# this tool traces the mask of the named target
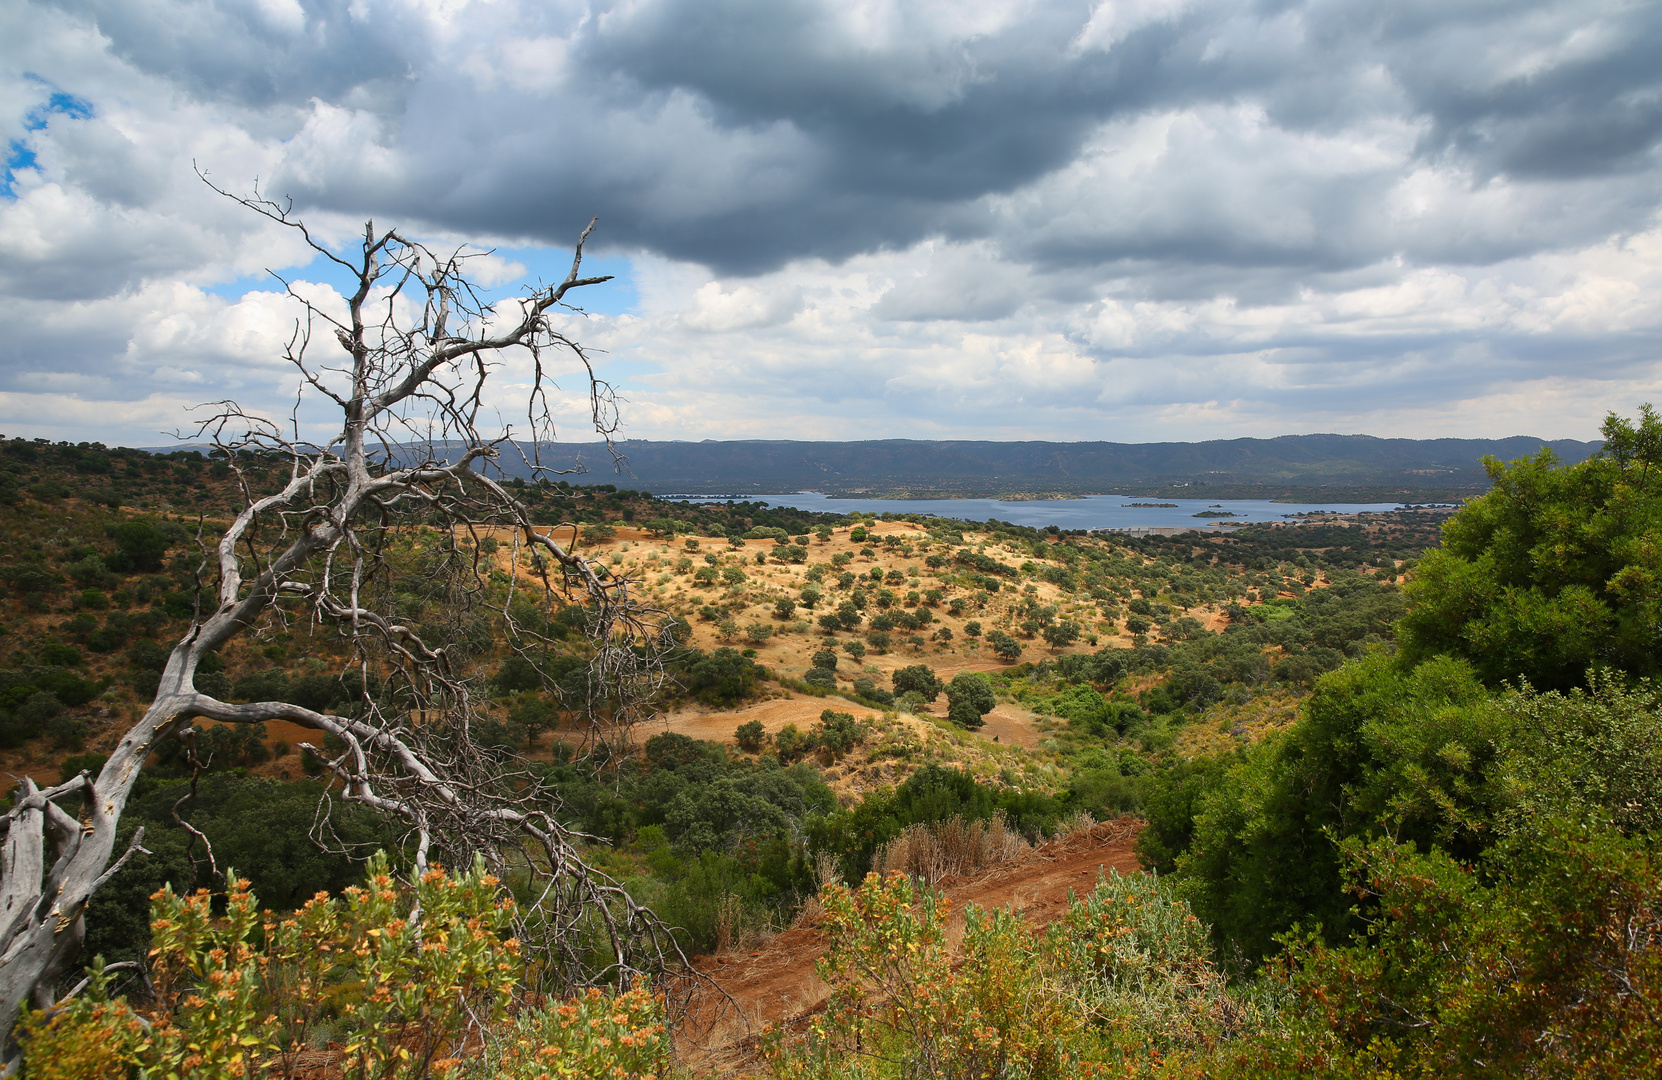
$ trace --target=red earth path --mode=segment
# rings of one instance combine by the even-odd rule
[[[798,1030],[824,1005],[829,989],[816,975],[815,966],[827,943],[815,925],[805,920],[761,946],[700,958],[693,965],[711,981],[696,991],[677,1034],[681,1059],[701,1072],[712,1068],[723,1076],[754,1069],[759,1035],[766,1026]],[[995,866],[968,877],[943,879],[939,884],[957,914],[969,902],[985,909],[1011,908],[1021,913],[1036,930],[1061,915],[1071,895],[1085,895],[1109,869],[1125,874],[1142,872],[1132,848],[1143,821],[1125,817],[1083,829],[1040,846],[1020,860]]]

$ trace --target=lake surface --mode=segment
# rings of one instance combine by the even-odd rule
[[[978,522],[991,519],[1040,528],[1054,524],[1063,529],[1115,529],[1149,527],[1203,528],[1215,520],[1249,523],[1279,522],[1301,513],[1329,510],[1350,513],[1365,511],[1381,512],[1397,509],[1402,503],[1289,504],[1258,500],[1193,500],[1106,495],[1069,500],[1015,501],[980,499],[889,500],[883,499],[833,499],[815,492],[734,496],[737,501],[763,502],[775,506],[842,514],[853,512],[918,513]],[[665,495],[661,498],[690,502],[724,502],[726,497]],[[1236,516],[1219,519],[1195,518],[1196,513],[1230,511]],[[1126,503],[1176,503],[1175,508],[1131,507]]]

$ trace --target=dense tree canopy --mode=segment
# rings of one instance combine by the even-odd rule
[[[1410,588],[1411,610],[1398,626],[1404,654],[1412,660],[1443,653],[1467,658],[1487,683],[1524,679],[1541,688],[1565,688],[1584,683],[1589,667],[1606,665],[1640,675],[1662,674],[1662,417],[1645,405],[1636,425],[1612,413],[1604,423],[1605,450],[1582,464],[1563,468],[1549,450],[1508,464],[1486,459],[1494,490],[1469,504],[1444,526],[1444,548],[1427,553]]]

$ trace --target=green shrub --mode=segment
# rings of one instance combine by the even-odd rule
[[[1662,675],[1662,595],[1657,538],[1662,522],[1662,417],[1645,405],[1636,425],[1611,413],[1603,425],[1605,448],[1583,463],[1562,468],[1550,450],[1507,464],[1485,459],[1493,490],[1470,502],[1443,527],[1443,545],[1424,554],[1408,586],[1409,610],[1397,627],[1404,653],[1413,662],[1444,653],[1466,658],[1489,685],[1522,679],[1547,690],[1583,684],[1590,667],[1609,665],[1639,676]]]
[[[735,741],[742,751],[753,754],[760,753],[766,742],[766,735],[765,728],[759,720],[752,720],[738,726],[735,730]]]
[[[729,705],[753,696],[762,676],[762,669],[748,658],[731,648],[722,647],[691,664],[687,676],[687,689],[695,696],[709,704],[718,705]]]

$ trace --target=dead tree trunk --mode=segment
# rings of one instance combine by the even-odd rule
[[[27,782],[6,818],[0,868],[0,1030],[11,1032],[22,1001],[46,1008],[77,958],[87,902],[123,862],[142,853],[140,833],[112,865],[122,812],[148,754],[199,718],[238,724],[287,719],[324,737],[301,748],[321,761],[346,799],[364,803],[404,823],[417,872],[438,852],[459,860],[477,853],[542,883],[536,926],[525,928],[545,967],[571,984],[649,969],[674,945],[615,882],[585,866],[572,837],[554,818],[545,794],[474,749],[466,733],[477,708],[472,685],[451,656],[457,647],[400,620],[390,598],[399,569],[390,553],[422,528],[468,603],[489,603],[489,569],[461,538],[487,525],[513,530],[515,552],[525,544],[545,557],[538,602],[548,611],[569,602],[584,605],[593,673],[614,688],[604,721],[629,726],[657,681],[654,651],[666,639],[654,614],[636,605],[628,583],[555,538],[564,532],[534,525],[525,506],[486,472],[503,452],[525,453],[525,436],[481,435],[478,422],[491,365],[511,351],[530,358],[534,376],[526,413],[532,469],[537,446],[553,436],[544,354],[557,349],[582,365],[595,429],[608,438],[616,426],[612,397],[579,345],[555,331],[548,314],[574,289],[608,279],[580,276],[585,229],[566,279],[496,309],[483,303],[463,272],[466,252],[441,256],[397,233],[367,226],[360,250],[348,261],[316,242],[288,208],[255,195],[238,201],[300,235],[357,279],[356,293],[337,311],[290,292],[305,310],[287,350],[306,394],[339,408],[340,426],[324,446],[229,403],[219,403],[198,434],[214,440],[243,478],[245,505],[203,560],[213,580],[186,635],[173,647],[155,698],[99,771],[41,791]],[[365,694],[350,715],[332,715],[277,701],[231,704],[198,692],[194,676],[205,655],[272,622],[301,618],[348,639],[359,671],[377,671],[393,691]],[[260,494],[249,463],[283,462],[289,477],[278,490]],[[314,330],[322,328],[344,352],[333,366],[308,356]],[[597,969],[588,959],[598,941],[608,957]],[[513,626],[521,640],[536,640],[536,627]],[[17,1066],[16,1042],[7,1042],[7,1065]]]

